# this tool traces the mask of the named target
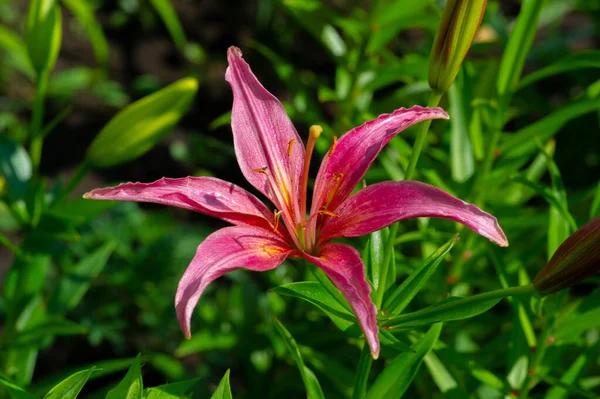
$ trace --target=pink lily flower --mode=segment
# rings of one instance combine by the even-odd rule
[[[179,282],[175,300],[176,314],[184,335],[189,338],[192,312],[207,285],[227,272],[242,268],[257,271],[272,270],[289,258],[302,258],[322,269],[345,297],[353,310],[374,358],[378,357],[380,349],[375,306],[370,297],[371,288],[365,279],[364,265],[357,250],[348,245],[330,242],[337,237],[357,237],[379,230],[397,221],[421,217],[443,218],[458,222],[501,246],[508,246],[507,239],[493,216],[432,186],[414,181],[391,181],[374,184],[350,195],[385,144],[401,131],[421,121],[449,117],[441,108],[427,108],[416,106],[409,109],[402,108],[352,129],[338,140],[334,140],[322,163],[316,179],[310,212],[307,218],[307,193],[308,171],[315,142],[322,130],[319,126],[311,126],[306,149],[280,102],[262,86],[242,57],[240,49],[231,46],[228,51],[228,68],[225,76],[233,91],[232,127],[236,157],[245,178],[276,206],[274,212],[252,194],[233,183],[210,177],[164,178],[151,183],[125,183],[115,187],[95,189],[83,196],[90,199],[149,202],[184,208],[219,218],[234,225],[220,229],[209,236],[198,246],[196,254]]]

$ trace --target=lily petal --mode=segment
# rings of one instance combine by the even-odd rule
[[[415,106],[409,109],[401,108],[390,114],[385,114],[349,131],[343,136],[326,156],[322,163],[316,179],[311,210],[311,215],[314,215],[325,207],[328,211],[333,211],[347,197],[362,178],[371,164],[385,145],[396,135],[405,129],[417,123],[427,120],[443,118],[447,120],[448,116],[441,108],[430,108]]]
[[[234,96],[231,121],[236,156],[241,169],[247,180],[273,202],[284,214],[284,219],[293,224],[292,211],[297,213],[295,219],[300,220],[299,209],[299,191],[300,177],[303,169],[305,152],[303,144],[292,123],[278,99],[266,90],[257,79],[248,64],[243,60],[241,50],[231,46],[228,51],[229,66],[226,73],[226,80],[230,83]]]
[[[327,219],[322,230],[321,241],[325,242],[333,238],[342,236],[349,237],[362,236],[383,228],[397,221],[421,217],[428,217],[448,219],[462,224],[479,234],[502,246],[508,246],[508,242],[504,233],[498,224],[496,218],[475,206],[450,195],[438,188],[427,184],[415,181],[401,181],[399,182],[383,182],[366,187],[350,197],[339,206],[334,212],[340,217]]]
[[[191,337],[190,321],[193,311],[202,293],[210,283],[224,274],[240,268],[256,271],[265,271],[273,269],[280,265],[292,251],[288,244],[277,236],[263,229],[251,227],[233,226],[221,229],[210,235],[198,246],[196,254],[180,280],[175,299],[176,312],[181,329],[187,339]]]
[[[334,284],[341,292],[349,303],[355,314],[369,346],[372,354],[375,359],[379,356],[380,344],[378,337],[378,329],[376,317],[377,310],[370,297],[371,287],[365,280],[365,274],[364,265],[357,250],[347,245],[341,244],[329,244],[322,249],[318,256],[312,256],[305,253],[301,254],[308,260],[313,263],[325,272]]]
[[[273,213],[263,203],[250,193],[235,184],[211,177],[186,177],[184,178],[163,178],[151,183],[125,183],[112,187],[95,189],[85,194],[84,198],[100,200],[114,200],[155,203],[187,209],[219,218],[235,225],[248,225],[262,227],[268,230],[272,230]]]

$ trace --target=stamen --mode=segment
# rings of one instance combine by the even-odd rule
[[[288,144],[288,148],[287,153],[289,158],[291,158],[291,157],[293,146],[296,141],[296,139],[291,139]]]
[[[323,215],[333,217],[338,218],[341,216],[333,212],[326,210],[328,209],[322,208],[318,213],[319,215]]]
[[[328,157],[331,157],[336,147],[337,143],[337,136],[333,136],[333,139],[332,144],[328,152]]]
[[[266,165],[265,167],[253,169],[252,171],[256,173],[261,173],[267,176],[269,176],[269,174],[267,172],[268,167]]]
[[[334,196],[341,184],[344,174],[342,173],[334,173],[333,176],[332,184],[327,193],[324,208],[327,208],[333,199]]]
[[[274,220],[273,231],[276,232],[277,232],[279,225],[279,223],[282,212],[281,210],[275,210],[274,213]]]
[[[318,125],[312,125],[309,129],[309,138],[307,144],[304,162],[304,168],[302,178],[302,189],[300,198],[301,202],[300,215],[304,218],[306,218],[306,210],[308,175],[312,153],[314,149],[315,143],[316,141],[323,131],[322,127]]]

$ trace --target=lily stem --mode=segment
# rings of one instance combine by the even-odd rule
[[[31,140],[30,149],[30,156],[34,173],[37,173],[40,165],[43,145],[43,138],[42,129],[44,109],[44,101],[47,89],[49,77],[49,70],[44,69],[38,75],[36,83],[36,92],[32,108],[32,118],[30,130],[30,136]]]
[[[413,177],[418,159],[423,148],[425,141],[431,123],[430,119],[419,124],[416,141],[413,147],[409,164],[406,170],[404,180],[409,180]],[[430,107],[436,107],[439,103],[444,93],[443,92],[433,91],[430,96],[427,106]]]

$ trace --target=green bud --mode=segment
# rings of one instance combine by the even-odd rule
[[[600,216],[587,223],[565,240],[555,252],[547,265],[543,267],[534,280],[534,287],[543,294],[547,295],[569,287],[599,272],[600,270]]]
[[[142,155],[148,151],[170,132],[173,126],[178,122],[188,109],[194,97],[198,87],[197,79],[190,78],[184,78],[157,92],[143,98],[131,104],[118,113],[101,131],[96,137],[90,146],[87,153],[87,159],[93,166],[101,168],[109,167],[130,161]]]
[[[45,70],[49,72],[54,67],[60,48],[62,36],[62,21],[60,8],[55,0],[31,0],[27,14],[25,35],[27,50],[31,63],[38,75]]]
[[[430,87],[436,91],[443,92],[447,91],[454,81],[461,65],[473,41],[484,14],[487,0],[448,0],[442,14],[440,25],[436,34],[430,55],[428,79]]]

